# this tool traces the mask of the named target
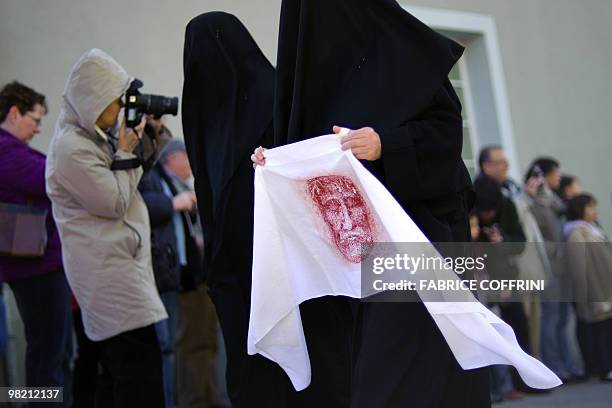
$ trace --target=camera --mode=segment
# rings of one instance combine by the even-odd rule
[[[165,114],[177,115],[178,111],[178,97],[170,97],[148,94],[142,94],[139,90],[143,85],[142,81],[134,78],[125,94],[125,119],[126,127],[130,128],[134,128],[139,125],[142,119],[143,115],[150,115],[157,119],[161,118]],[[143,136],[138,145],[133,152],[137,157],[137,161],[143,168],[147,172],[158,158],[160,152],[170,140],[168,137],[162,137],[153,133],[150,128],[145,127],[145,131]]]
[[[178,112],[178,97],[168,97],[159,95],[143,94],[138,90],[143,86],[142,80],[134,79],[126,92],[125,99],[125,113],[126,127],[130,128],[134,128],[141,122],[143,114],[149,114],[157,119],[166,114],[176,116]]]
[[[539,178],[544,177],[544,173],[542,169],[537,165],[534,165],[532,171],[532,176],[537,177]]]

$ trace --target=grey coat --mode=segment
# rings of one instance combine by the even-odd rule
[[[113,154],[108,141],[95,131],[95,122],[106,107],[127,90],[131,79],[121,66],[101,50],[93,49],[83,55],[73,67],[66,84],[61,110],[50,146],[46,170],[47,192],[53,204],[53,213],[61,237],[65,270],[71,288],[82,310],[83,322],[87,336],[94,341],[103,340],[123,332],[153,324],[167,317],[156,289],[151,264],[150,231],[147,209],[137,189],[142,173],[142,168],[112,172],[110,168],[114,158],[125,159],[135,156],[120,150]]]
[[[565,231],[567,239],[567,260],[570,267],[578,317],[588,322],[602,321],[612,317],[612,246],[596,226],[583,221],[574,221],[566,225]]]

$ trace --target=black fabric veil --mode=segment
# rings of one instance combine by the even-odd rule
[[[274,70],[245,27],[235,16],[221,12],[212,12],[200,15],[191,20],[186,27],[184,51],[184,80],[182,100],[182,119],[185,141],[194,176],[199,209],[203,224],[206,247],[206,263],[209,264],[219,251],[223,238],[225,212],[232,178],[245,157],[249,157],[267,128],[271,126],[273,106]]]
[[[439,217],[444,217],[464,205],[469,208],[469,193],[471,181],[461,157],[463,139],[460,101],[448,79],[448,74],[463,53],[463,47],[431,29],[407,12],[394,0],[284,0],[281,9],[274,115],[275,144],[280,145],[330,133],[334,124],[354,129],[369,126],[375,129],[381,137],[382,155],[380,161],[361,161],[389,190],[422,229],[426,230],[437,221],[419,219],[418,213],[431,212]]]
[[[393,0],[284,0],[282,5],[279,38],[274,120],[276,145],[288,143],[331,132],[331,126],[336,124],[354,128],[365,126],[387,129],[400,126],[403,121],[416,115],[427,106],[446,79],[450,70],[462,54],[463,47],[435,32],[408,13]]]

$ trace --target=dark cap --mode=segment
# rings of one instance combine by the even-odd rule
[[[181,140],[173,139],[173,140],[168,143],[168,144],[163,150],[160,155],[160,160],[163,164],[165,162],[170,154],[174,153],[179,151],[186,152],[185,143]]]

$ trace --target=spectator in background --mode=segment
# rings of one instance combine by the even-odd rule
[[[194,173],[199,213],[203,228],[205,244],[205,265],[203,270],[222,330],[227,357],[226,376],[227,391],[233,407],[261,408],[287,407],[287,396],[295,394],[286,375],[278,365],[260,355],[248,355],[246,347],[249,320],[253,242],[253,171],[249,155],[256,146],[271,143],[274,82],[274,70],[242,23],[234,16],[219,11],[198,15],[188,23],[185,34],[184,65],[185,80],[183,85],[182,114],[183,130],[192,169]],[[192,309],[191,315],[198,313]]]
[[[554,159],[546,157],[540,157],[533,161],[528,170],[525,177],[525,188],[531,200],[531,209],[536,219],[544,240],[547,244],[547,252],[551,268],[551,277],[546,283],[545,299],[541,302],[541,355],[544,363],[560,377],[564,382],[584,378],[584,369],[575,334],[575,318],[571,304],[566,301],[570,298],[571,288],[567,269],[564,261],[562,247],[558,244],[563,241],[563,233],[562,228],[565,206],[562,200],[554,191],[559,190],[561,178],[559,162]]]
[[[499,195],[499,206],[496,210],[495,217],[490,223],[498,225],[503,232],[505,242],[525,242],[525,237],[515,204],[507,192],[505,191],[503,183],[508,182],[508,162],[502,149],[498,146],[489,146],[482,150],[479,157],[480,173],[476,179],[474,184],[481,183],[490,189],[497,188]],[[485,181],[486,178],[490,179]]]
[[[501,197],[500,204],[495,218],[492,222],[501,230],[503,242],[522,243],[527,241],[515,202],[517,195],[512,189],[513,184],[508,177],[508,161],[503,150],[500,146],[492,145],[484,148],[479,155],[479,164],[481,172],[474,184],[478,184],[484,178],[489,178],[496,183],[491,183],[491,187],[496,186]],[[512,298],[499,303],[502,319],[506,321],[514,330],[520,345],[527,353],[532,354],[530,340],[530,329],[524,305],[522,301],[525,293],[513,293]],[[506,245],[503,254],[505,258],[506,271],[510,272],[509,279],[520,279],[519,258],[529,251],[525,251],[525,245]],[[511,369],[514,386],[519,390],[527,392],[535,391],[523,382],[516,370]],[[529,268],[531,264],[523,266]]]
[[[612,381],[612,248],[609,240],[597,223],[598,213],[595,198],[589,194],[579,194],[569,200],[567,204],[567,221],[564,227],[564,232],[567,242],[567,259],[573,278],[576,307],[578,319],[578,337],[585,362],[585,370],[587,374],[595,374],[605,381]]]
[[[177,368],[177,404],[179,408],[212,407],[222,406],[216,376],[216,359],[218,348],[218,324],[215,310],[203,280],[202,258],[204,246],[202,227],[197,212],[181,212],[187,252],[186,263],[181,263],[181,291],[179,297],[179,304],[176,352]],[[193,177],[184,143],[178,140],[173,140],[162,153],[160,162],[171,183],[170,186],[177,195],[194,192]]]
[[[517,221],[512,222],[517,216],[511,202],[502,193],[500,184],[493,178],[481,173],[474,182],[476,197],[473,213],[477,218],[478,226],[473,225],[474,221],[470,220],[473,241],[500,244],[504,242],[521,242],[522,232],[516,225]],[[522,307],[522,303],[512,302],[510,298],[511,293],[504,293],[494,302],[488,305],[491,310],[507,322],[514,330],[520,345],[528,352],[528,347],[523,344],[528,331]],[[496,365],[491,368],[491,400],[496,402],[521,399],[524,395],[516,389],[520,386],[527,388],[521,381],[514,380],[511,369],[505,365]],[[509,258],[513,251],[522,250],[522,245],[508,247],[486,247],[489,257],[487,273],[491,279],[516,279],[517,272]],[[510,235],[504,231],[503,225],[507,225],[511,231]],[[503,210],[508,213],[502,215]]]
[[[105,374],[102,406],[128,407],[143,406],[155,408],[164,406],[161,355],[154,324],[168,317],[156,289],[151,262],[150,227],[146,206],[136,188],[143,172],[133,152],[139,141],[145,120],[133,129],[127,129],[125,123],[117,121],[123,104],[122,99],[132,80],[124,69],[102,50],[92,49],[81,56],[71,70],[65,88],[61,111],[50,146],[46,170],[47,190],[53,202],[53,213],[62,239],[64,264],[70,285],[82,312],[85,334],[92,340],[98,342],[101,363]]]
[[[7,362],[5,358],[6,354],[6,350],[8,339],[8,332],[6,311],[6,307],[4,302],[3,293],[3,285],[0,281],[0,387],[8,386],[6,372]]]
[[[572,198],[582,193],[582,187],[576,177],[571,175],[562,175],[560,180],[559,187],[557,191],[557,195],[566,202]]]
[[[559,162],[554,159],[543,157],[535,160],[530,166],[525,178],[526,190],[532,200],[532,210],[537,220],[544,238],[546,240],[550,242],[560,242],[561,234],[561,226],[565,208],[563,202],[554,192],[559,189],[561,181],[561,174],[559,168]]]
[[[195,206],[196,200],[194,192],[186,192],[176,193],[169,175],[165,171],[162,165],[158,162],[142,177],[138,188],[147,206],[151,228],[151,248],[153,267],[157,288],[168,314],[168,318],[157,323],[155,327],[162,353],[164,382],[164,389],[166,408],[172,408],[175,403],[175,384],[176,380],[175,359],[175,349],[176,327],[178,315],[178,295],[180,287],[180,268],[188,262],[186,256],[185,233],[182,217],[182,213],[191,211]],[[147,118],[147,125],[144,131],[152,138],[157,140],[161,132],[170,133],[163,124],[163,118],[157,119]]]
[[[481,172],[494,179],[501,184],[501,191],[506,200],[506,206],[510,207],[510,202],[515,208],[509,208],[508,215],[504,218],[509,221],[507,216],[516,212],[527,245],[522,254],[516,256],[514,260],[518,269],[518,278],[526,280],[539,280],[548,278],[551,272],[547,253],[543,238],[537,222],[531,210],[531,200],[518,183],[511,179],[509,175],[509,162],[502,147],[498,145],[490,145],[483,148],[479,156],[479,165]],[[525,304],[529,307],[524,311],[528,314],[529,342],[529,351],[539,356],[540,332],[540,305],[537,295],[524,294]]]
[[[477,217],[479,222],[479,242],[499,243],[504,241],[504,237],[502,231],[498,222],[503,204],[502,203],[503,198],[499,184],[493,179],[481,173],[476,179],[474,183],[474,188],[476,195],[474,206],[474,213]]]
[[[24,258],[0,256],[0,282],[8,282],[16,301],[20,316],[24,323],[26,343],[26,385],[34,387],[67,386],[70,379],[68,369],[71,334],[71,319],[69,291],[62,265],[60,240],[51,212],[51,204],[45,192],[45,156],[27,145],[40,132],[42,119],[47,112],[45,97],[32,89],[17,82],[13,82],[4,86],[0,92],[0,202],[30,206],[48,211],[46,222],[48,240],[44,255],[39,258]]]

